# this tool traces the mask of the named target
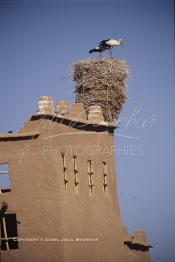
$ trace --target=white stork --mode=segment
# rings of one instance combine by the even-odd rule
[[[117,40],[115,39],[105,39],[107,40],[102,40],[96,48],[90,50],[89,53],[98,52],[100,52],[100,56],[101,58],[101,53],[106,50],[109,50],[110,55],[112,59],[112,48],[115,46],[122,46],[123,48],[123,43],[122,39]]]

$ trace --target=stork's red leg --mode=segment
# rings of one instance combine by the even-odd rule
[[[112,56],[112,47],[109,48],[109,52],[112,60],[113,57]]]
[[[100,57],[99,55],[100,59],[102,56],[102,52],[100,52]]]

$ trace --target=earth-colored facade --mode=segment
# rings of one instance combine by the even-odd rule
[[[35,262],[120,262],[140,262],[150,262],[149,247],[144,231],[138,231],[130,237],[126,228],[122,227],[120,218],[119,203],[117,194],[114,153],[114,135],[115,125],[104,122],[100,107],[93,106],[88,112],[84,110],[83,104],[77,103],[73,104],[70,110],[67,102],[62,101],[56,105],[56,110],[54,110],[51,97],[40,97],[38,112],[27,121],[18,133],[0,134],[0,166],[5,163],[9,165],[10,188],[1,188],[0,199],[1,233],[1,245],[0,256],[1,262]]]

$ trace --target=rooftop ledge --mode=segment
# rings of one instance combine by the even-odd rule
[[[32,115],[29,121],[33,121],[39,119],[48,119],[52,121],[58,122],[69,126],[72,127],[80,129],[85,129],[89,130],[92,129],[100,131],[106,130],[110,130],[108,131],[111,132],[118,126],[112,123],[104,122],[105,121],[98,122],[86,120],[80,118],[76,118],[65,116],[66,115],[62,116],[57,114],[39,114],[37,113]],[[9,133],[1,134],[0,132],[0,141],[16,140],[27,139],[33,139],[38,138],[38,137],[40,134],[40,132],[20,132],[16,133]]]
[[[38,132],[31,132],[29,133],[20,132],[16,133],[9,133],[1,134],[0,132],[0,140],[16,139],[25,138],[23,139],[28,138],[36,138],[41,134]]]
[[[67,121],[74,123],[81,124],[89,126],[89,125],[94,126],[100,126],[112,128],[114,129],[118,127],[116,124],[103,121],[99,122],[93,121],[85,120],[81,118],[75,118],[64,115],[52,114],[46,113],[48,114],[39,114],[37,113],[32,115],[31,120],[39,119],[40,118],[45,119],[49,119],[54,121],[57,120],[60,122],[61,122],[61,120],[64,125],[64,120]]]

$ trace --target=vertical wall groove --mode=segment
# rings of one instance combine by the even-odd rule
[[[64,182],[65,187],[66,191],[68,187],[68,181],[67,172],[66,159],[64,154],[62,154],[63,168]]]
[[[92,195],[93,191],[94,184],[93,181],[93,173],[92,160],[88,160],[88,170],[89,182],[90,196]]]
[[[77,194],[79,190],[79,186],[78,175],[78,170],[77,163],[77,159],[74,155],[73,160],[73,165],[74,177],[74,181],[75,193]]]
[[[108,188],[107,179],[107,163],[105,162],[103,162],[103,190],[106,195],[107,193]]]

